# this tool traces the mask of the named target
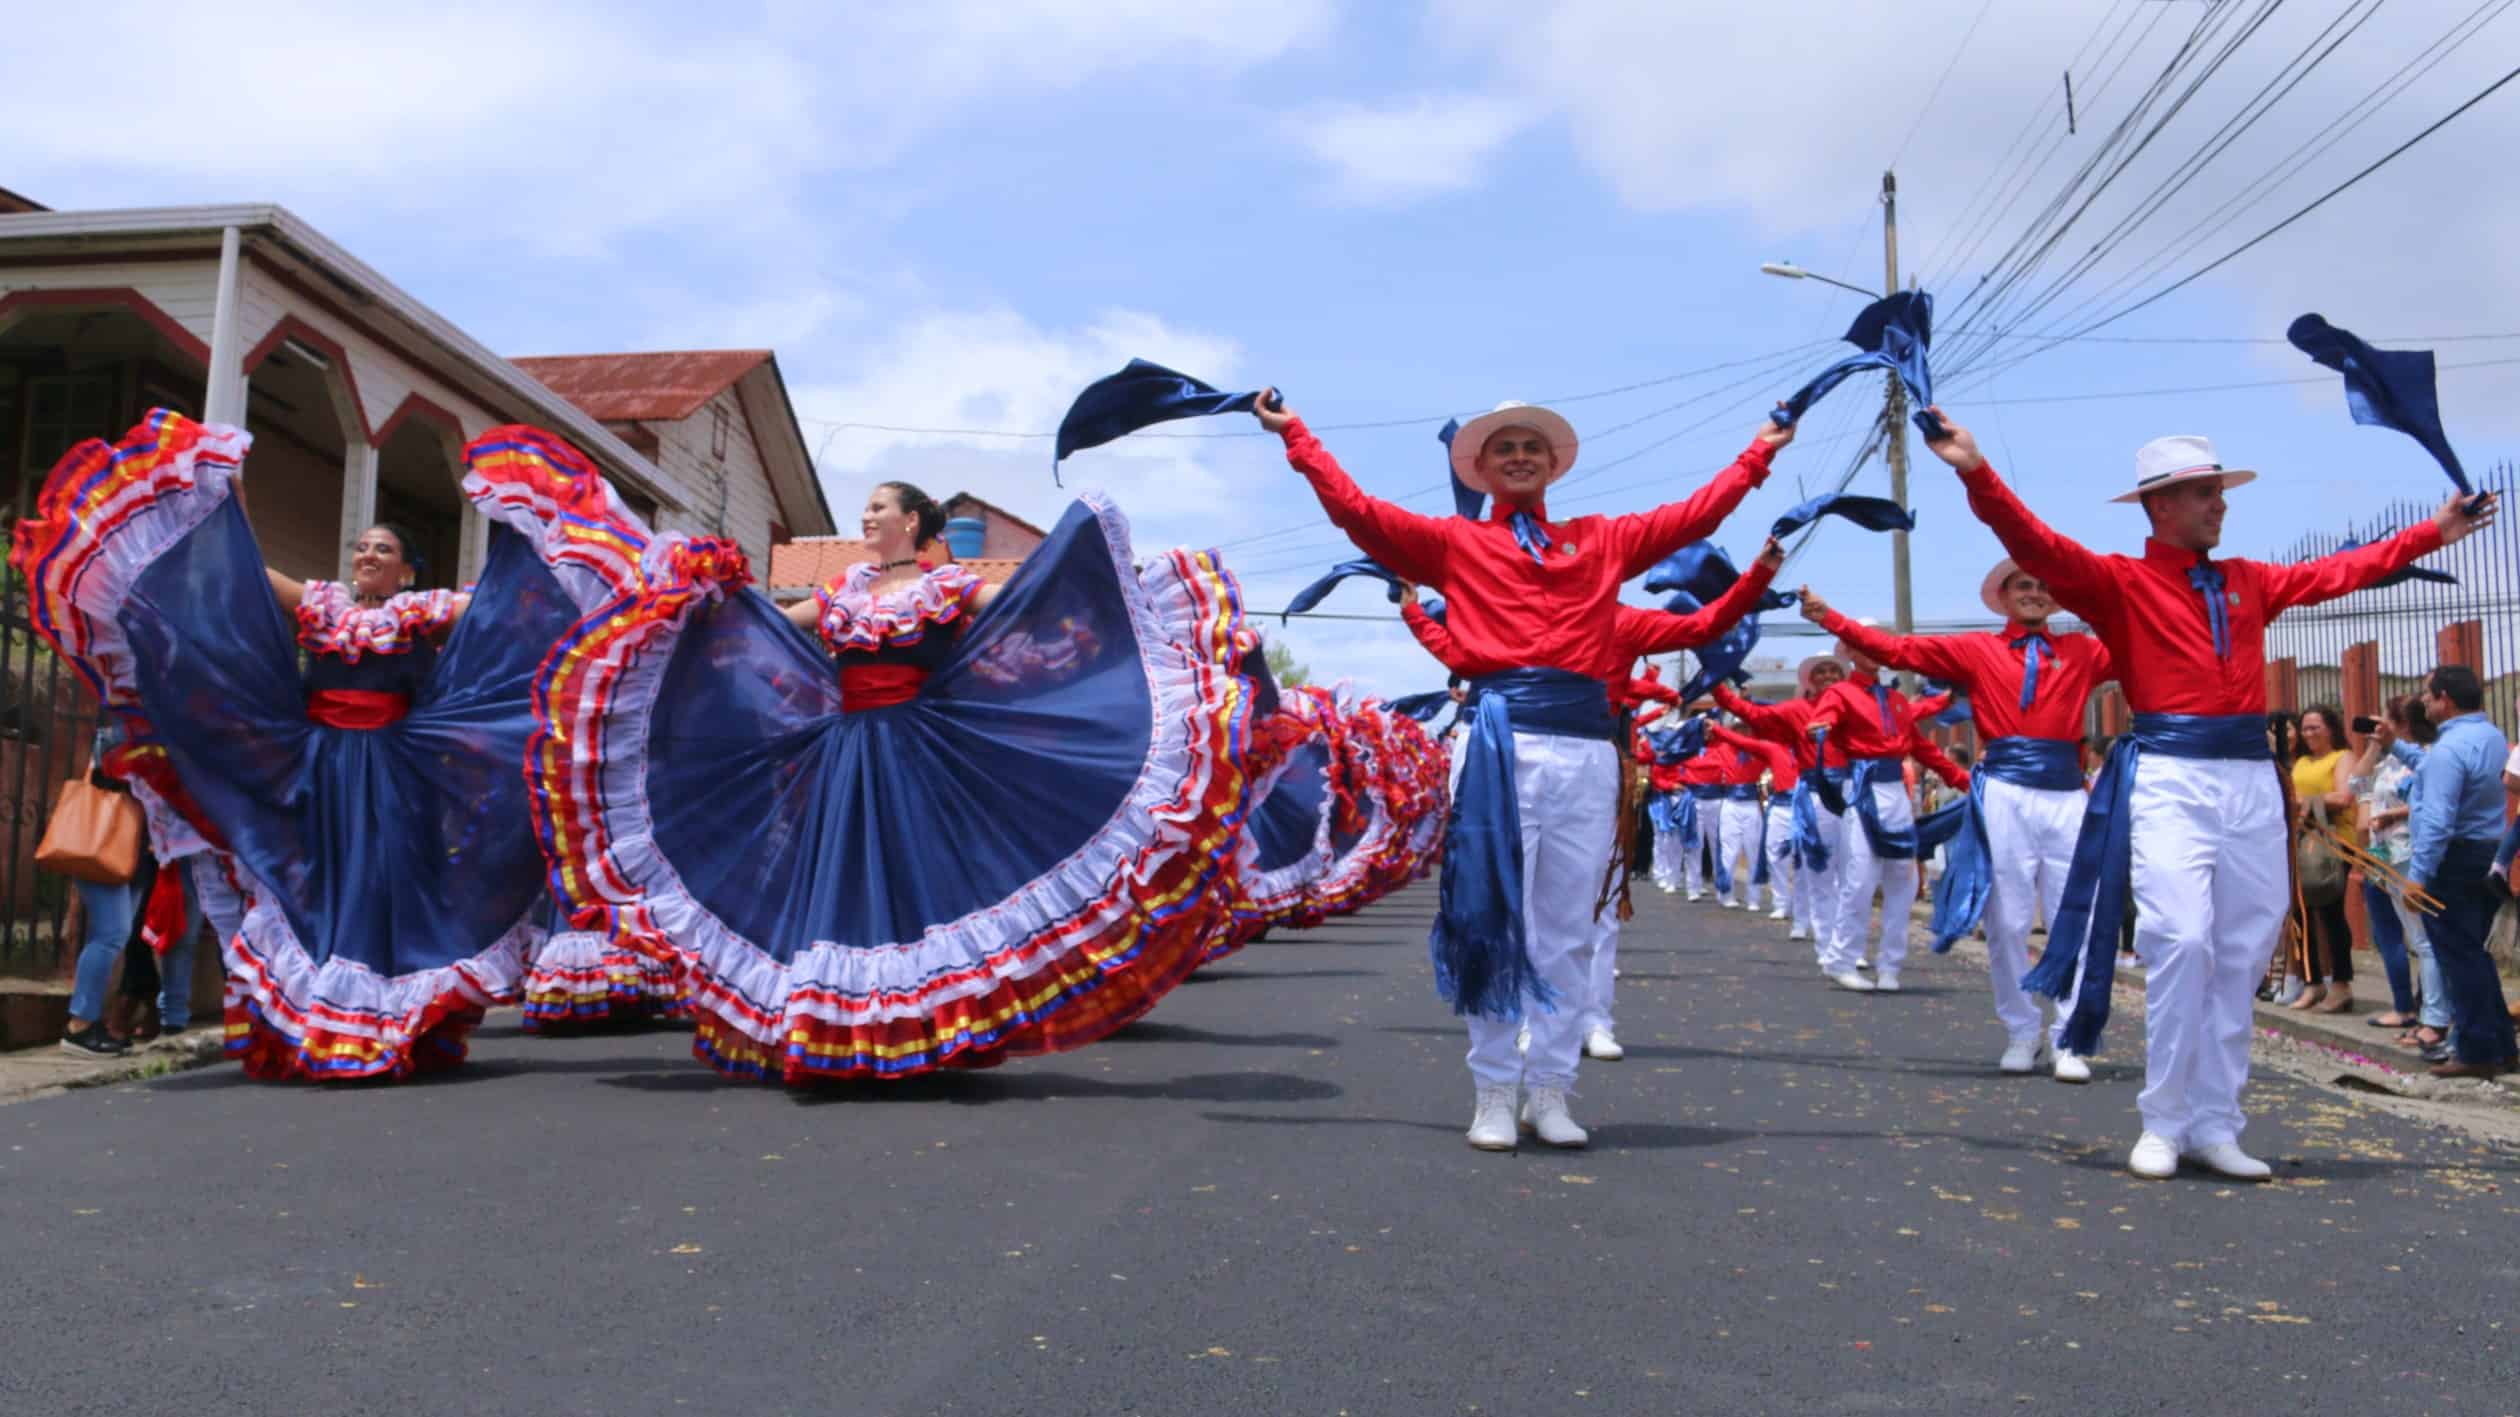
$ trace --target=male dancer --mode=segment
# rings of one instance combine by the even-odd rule
[[[1682,788],[1690,800],[1686,819],[1692,824],[1682,844],[1686,900],[1693,903],[1703,900],[1711,883],[1711,864],[1716,858],[1725,793],[1726,754],[1710,744],[1682,763]]]
[[[1800,779],[1793,752],[1782,744],[1743,733],[1718,723],[1709,727],[1710,739],[1755,757],[1767,778],[1767,799],[1763,849],[1769,868],[1770,920],[1788,920],[1800,887],[1794,875],[1792,797]]]
[[[2237,1144],[2246,1121],[2238,1100],[2249,1071],[2253,993],[2271,958],[2288,904],[2286,805],[2265,734],[2264,630],[2279,612],[2348,595],[2491,523],[2496,499],[2453,496],[2433,517],[2386,540],[2297,565],[2217,559],[2228,488],[2253,480],[2254,472],[2226,469],[2205,437],[2161,437],[2137,450],[2135,486],[2113,500],[2141,503],[2151,527],[2141,556],[2097,554],[2056,532],[2025,507],[1985,460],[1970,433],[1936,409],[1946,434],[1928,445],[1958,472],[1974,513],[1994,531],[2009,553],[2108,646],[2136,721],[2104,767],[2085,828],[2098,869],[2074,871],[2048,949],[2080,950],[2080,994],[2066,1037],[2078,1054],[2091,1052],[2105,1016],[2118,913],[2130,879],[2137,907],[2137,949],[2146,964],[2146,1085],[2138,1100],[2145,1130],[2130,1154],[2129,1169],[2143,1178],[2169,1178],[2184,1156],[2230,1178],[2265,1180],[2271,1169]]]
[[[1465,423],[1450,445],[1453,474],[1491,500],[1486,520],[1421,515],[1365,494],[1291,410],[1273,409],[1274,389],[1255,402],[1255,417],[1283,439],[1290,464],[1305,476],[1332,522],[1397,577],[1444,591],[1458,670],[1472,678],[1479,705],[1463,764],[1443,866],[1445,903],[1430,940],[1441,992],[1468,1020],[1475,1114],[1467,1139],[1482,1150],[1514,1148],[1517,1090],[1530,1089],[1525,1117],[1545,1144],[1574,1147],[1588,1138],[1566,1109],[1579,1058],[1576,1007],[1585,995],[1584,956],[1619,820],[1620,736],[1605,685],[1633,662],[1612,635],[1620,586],[1689,542],[1706,538],[1767,474],[1771,456],[1793,432],[1766,424],[1732,465],[1692,496],[1639,515],[1550,519],[1544,492],[1575,465],[1579,444],[1571,424],[1549,409],[1509,403]],[[1528,1059],[1514,1048],[1517,1020],[1555,998],[1571,1007],[1531,1012]]]
[[[1841,743],[1816,743],[1807,731],[1819,697],[1845,677],[1846,664],[1830,653],[1807,657],[1796,669],[1799,697],[1769,706],[1744,698],[1720,682],[1712,692],[1717,705],[1740,721],[1748,733],[1790,749],[1799,774],[1833,774],[1842,785],[1848,766]],[[1841,859],[1841,818],[1823,809],[1817,816],[1818,837],[1827,861],[1823,866],[1798,870],[1793,884],[1791,940],[1812,940],[1816,963],[1826,965],[1829,936],[1835,919],[1837,870]]]
[[[1822,695],[1811,711],[1809,731],[1840,743],[1851,765],[1838,874],[1837,912],[1823,969],[1833,983],[1856,992],[1899,992],[1919,879],[1914,811],[1902,770],[1911,755],[1955,787],[1966,791],[1969,779],[1921,732],[1906,695],[1879,679],[1880,663],[1842,639],[1837,652],[1854,665],[1854,672]],[[1876,887],[1881,895],[1881,929],[1873,979],[1866,980],[1857,968],[1865,953]]]
[[[2002,632],[1906,637],[1863,625],[1829,608],[1818,596],[1805,594],[1803,612],[1824,628],[1885,665],[1946,680],[1967,693],[1984,744],[1975,774],[1992,883],[1985,909],[1990,980],[1996,1013],[2010,1039],[1997,1065],[2005,1073],[2026,1074],[2035,1068],[2042,1046],[2040,1009],[2021,987],[2034,913],[2055,921],[2087,800],[2077,758],[2088,696],[2115,673],[2107,648],[2089,634],[2050,635],[2047,622],[2057,607],[2043,582],[2008,559],[1998,562],[1982,583],[1981,600],[2008,622]],[[2072,1001],[2061,1001],[2055,1025],[2054,1078],[2071,1084],[2089,1081],[2088,1063],[2061,1041]]]
[[[1724,909],[1749,909],[1755,907],[1755,880],[1761,849],[1761,826],[1764,815],[1758,785],[1765,763],[1758,755],[1736,747],[1711,741],[1710,750],[1718,762],[1723,793],[1718,809],[1701,828],[1711,834],[1718,868],[1715,879],[1718,902]],[[1726,893],[1727,878],[1733,889]]]

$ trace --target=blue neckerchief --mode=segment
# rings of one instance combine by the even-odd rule
[[[1877,785],[1895,785],[1904,793],[1901,756],[1856,759],[1852,777],[1852,803],[1875,857],[1887,860],[1913,859],[1951,839],[1967,821],[1967,798],[1916,819],[1911,827],[1892,830],[1881,819],[1873,788]]]
[[[2268,761],[2271,757],[2263,715],[2194,715],[2138,713],[2131,733],[2119,737],[2093,787],[2079,833],[2061,907],[2050,922],[2049,943],[2041,962],[2021,981],[2025,989],[2059,999],[2071,991],[2076,999],[2059,1046],[2082,1055],[2095,1054],[2109,1011],[2109,997],[2122,921],[2131,880],[2131,802],[2139,754],[2149,753],[2194,760]]]
[[[1946,953],[1957,938],[1977,928],[1992,893],[1991,846],[1985,824],[1985,784],[1991,780],[2039,790],[2079,790],[2082,786],[2076,745],[2067,741],[2014,736],[1988,741],[1973,773],[1963,828],[1953,837],[1941,876],[1935,886],[1931,930],[1932,950]]]
[[[1509,523],[1517,544],[1528,553],[1537,564],[1546,564],[1542,553],[1552,545],[1544,524],[1527,510],[1517,509],[1510,516]]]
[[[1477,677],[1471,682],[1477,698],[1449,816],[1436,919],[1428,943],[1440,995],[1459,1013],[1510,1021],[1521,1017],[1526,1001],[1552,1011],[1556,1001],[1530,958],[1524,927],[1521,823],[1516,781],[1515,732],[1611,741],[1617,726],[1602,682],[1562,670],[1526,668]]]
[[[1886,738],[1895,739],[1900,735],[1892,709],[1887,686],[1876,682],[1872,687],[1873,696],[1877,706],[1881,730]]]
[[[2027,710],[2033,705],[2042,657],[2053,662],[2055,651],[2052,643],[2043,631],[2032,630],[2017,636],[2008,638],[2007,644],[2023,658],[2024,665],[2022,686],[2019,699],[2019,708]]]
[[[2187,578],[2203,599],[2217,657],[2227,661],[2231,653],[2231,644],[2225,579],[2220,569],[2208,561],[2202,561],[2187,571]]]

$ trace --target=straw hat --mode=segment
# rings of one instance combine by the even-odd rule
[[[1500,429],[1524,426],[1538,432],[1549,442],[1556,455],[1556,466],[1544,486],[1564,477],[1575,464],[1579,443],[1573,428],[1564,417],[1547,408],[1509,400],[1461,425],[1450,444],[1450,459],[1453,472],[1463,484],[1484,495],[1495,495],[1476,470],[1477,456],[1489,438]]]
[[[2225,488],[2237,487],[2255,479],[2256,471],[2224,468],[2210,440],[2200,435],[2174,435],[2152,440],[2136,452],[2136,488],[2111,499],[2119,503],[2138,503],[2143,496],[2184,483],[2214,478]]]

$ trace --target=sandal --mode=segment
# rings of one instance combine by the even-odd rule
[[[2306,985],[2300,993],[2283,1006],[2298,1011],[2305,1011],[2313,1009],[2326,997],[2325,985]]]
[[[2366,1018],[2366,1026],[2376,1028],[2389,1028],[2406,1029],[2416,1023],[2416,1019],[2409,1015],[2394,1013],[2380,1013]]]
[[[2349,990],[2331,990],[2313,1010],[2323,1014],[2347,1014],[2352,1010],[2355,1000]]]
[[[2438,1047],[2447,1042],[2447,1031],[2420,1025],[2404,1037],[2405,1045],[2420,1051]]]

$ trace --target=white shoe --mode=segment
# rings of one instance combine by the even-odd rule
[[[1856,992],[1872,992],[1875,986],[1873,982],[1852,971],[1842,971],[1829,974],[1830,981],[1839,987]]]
[[[1873,962],[1867,958],[1859,958],[1854,965],[1854,969],[1858,971],[1869,972],[1874,969]]]
[[[1876,992],[1901,992],[1901,985],[1899,977],[1896,973],[1882,972],[1877,975],[1873,986]]]
[[[2185,1155],[2227,1178],[2251,1181],[2264,1181],[2271,1178],[2271,1166],[2249,1155],[2234,1142],[2225,1142],[2189,1149]]]
[[[2034,1037],[2026,1039],[2012,1039],[1999,1059],[1999,1068],[2004,1074],[2025,1075],[2034,1070],[2041,1047],[2040,1040]]]
[[[1583,1052],[1586,1057],[1603,1061],[1616,1061],[1624,1058],[1624,1050],[1611,1031],[1606,1028],[1597,1027],[1588,1031],[1583,1042]]]
[[[2144,1132],[2131,1152],[2128,1165],[2133,1174],[2148,1179],[2167,1179],[2176,1174],[2179,1157],[2177,1148],[2167,1139],[2151,1132]]]
[[[1768,915],[1769,920],[1784,920],[1789,918],[1789,913],[1786,907],[1780,906],[1771,910]]]
[[[1531,1040],[1531,1032],[1528,1024],[1524,1024],[1518,1030],[1516,1040],[1516,1049],[1518,1053],[1527,1053],[1529,1049]]]
[[[1473,1122],[1465,1136],[1468,1144],[1474,1148],[1489,1151],[1511,1151],[1517,1149],[1518,1139],[1514,1117],[1516,1089],[1511,1086],[1481,1086],[1477,1088]]]
[[[1810,933],[1806,927],[1796,924],[1789,932],[1789,941],[1808,941],[1811,937]]]
[[[1678,894],[1678,887],[1670,884],[1664,884],[1659,887],[1664,894]]]
[[[1686,900],[1691,903],[1696,903],[1703,899],[1703,892],[1696,890],[1690,890],[1686,896]]]
[[[2059,1083],[2076,1084],[2088,1083],[2092,1075],[2087,1059],[2069,1051],[2060,1049],[2055,1052],[2053,1062],[2053,1076]]]
[[[1738,909],[1742,908],[1738,902],[1730,899],[1721,899],[1719,902],[1722,908],[1728,910]]]
[[[1522,1105],[1521,1120],[1524,1127],[1534,1132],[1540,1141],[1554,1147],[1576,1149],[1584,1147],[1588,1141],[1588,1133],[1574,1121],[1568,1111],[1564,1089],[1550,1087],[1534,1087]]]

